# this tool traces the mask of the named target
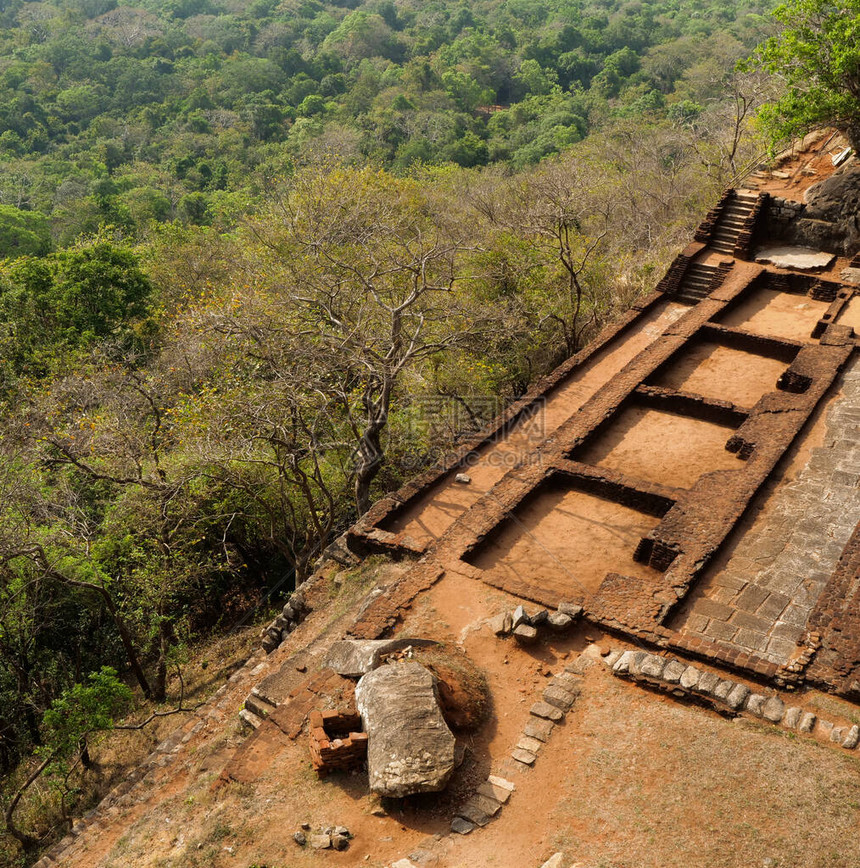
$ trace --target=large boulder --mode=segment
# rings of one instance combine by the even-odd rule
[[[368,736],[368,771],[371,791],[386,797],[404,797],[412,794],[441,791],[445,787],[455,767],[455,739],[445,722],[438,703],[435,679],[426,668],[415,662],[398,662],[383,666],[364,675],[356,686],[356,703]]]
[[[790,224],[786,233],[786,241],[843,255],[852,255],[860,245],[860,163],[853,159],[822,181],[809,187],[804,196],[806,206],[801,217]]]
[[[334,642],[329,651],[325,661],[326,666],[342,676],[357,678],[378,667],[385,655],[411,648],[420,648],[438,645],[437,641],[426,639],[401,638],[397,639],[375,640],[345,639]]]

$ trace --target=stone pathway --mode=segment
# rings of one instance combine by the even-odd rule
[[[757,523],[742,537],[723,572],[708,580],[691,606],[683,612],[674,626],[678,631],[731,643],[782,666],[794,655],[810,614],[857,523],[860,479],[860,359],[854,359],[843,376],[843,395],[827,412],[825,445],[812,449],[809,462],[794,481],[777,489],[768,519]]]

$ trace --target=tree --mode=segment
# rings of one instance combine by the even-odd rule
[[[417,182],[396,178],[382,171],[325,166],[300,173],[275,213],[253,226],[257,236],[275,257],[270,266],[279,276],[280,310],[292,320],[290,332],[300,335],[327,371],[329,395],[336,395],[355,443],[354,491],[357,510],[363,514],[370,506],[370,487],[385,460],[382,439],[388,423],[394,392],[404,373],[444,349],[456,345],[479,326],[479,317],[470,322],[455,292],[458,256],[466,247],[441,221],[433,219]]]
[[[47,253],[50,247],[50,229],[47,219],[40,213],[21,210],[13,206],[0,204],[0,259],[31,255],[39,256]]]
[[[473,197],[474,206],[488,220],[506,233],[513,232],[521,234],[543,254],[545,272],[537,303],[541,325],[552,324],[564,344],[566,354],[571,355],[581,347],[585,336],[600,318],[606,288],[592,270],[601,258],[613,206],[611,189],[604,173],[582,160],[557,160],[547,162],[518,184],[502,183],[501,187],[491,184],[477,190]]]
[[[783,26],[782,32],[761,44],[751,62],[782,78],[787,88],[783,96],[763,109],[761,115],[774,141],[780,141],[803,134],[818,126],[835,126],[844,133],[855,149],[860,149],[860,0],[789,0],[775,10],[774,15]]]
[[[25,851],[31,851],[38,846],[38,839],[19,828],[15,822],[15,811],[25,793],[43,774],[48,773],[62,780],[62,790],[76,756],[87,767],[91,765],[89,757],[89,738],[93,733],[113,729],[115,719],[131,703],[132,693],[118,678],[116,671],[107,666],[89,676],[86,683],[78,683],[55,700],[42,718],[45,735],[44,743],[37,752],[40,762],[13,794],[5,810],[6,831],[19,841]],[[61,804],[66,821],[64,797]]]

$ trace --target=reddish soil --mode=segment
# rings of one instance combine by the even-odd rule
[[[563,599],[580,599],[595,592],[608,571],[647,578],[657,576],[657,571],[634,561],[632,555],[640,539],[660,522],[657,518],[583,492],[553,488],[542,490],[513,512],[512,516],[471,561],[474,566],[487,571],[495,578],[518,578],[554,591]]]
[[[751,407],[767,392],[775,390],[777,380],[787,367],[786,362],[706,341],[695,342],[680,353],[671,367],[654,380],[656,385],[694,393],[730,402],[742,407]]]
[[[504,440],[481,450],[474,464],[463,469],[472,480],[468,486],[454,481],[455,471],[446,476],[431,488],[426,495],[408,506],[386,525],[386,529],[396,533],[407,532],[419,545],[438,538],[455,520],[500,480],[510,469],[569,418],[612,377],[686,311],[686,306],[665,301],[643,318],[634,329],[623,334],[585,364],[575,370],[571,376],[547,396],[543,404],[529,420],[516,426]]]
[[[604,431],[599,432],[593,443],[577,451],[575,458],[581,462],[609,467],[628,476],[673,487],[690,488],[702,474],[718,470],[739,469],[737,457],[725,450],[725,445],[732,433],[732,428],[669,412],[634,406],[623,410]]]
[[[768,173],[750,178],[748,186],[757,190],[795,201],[803,201],[804,193],[808,187],[829,177],[835,170],[832,157],[843,151],[848,142],[840,135],[829,131],[808,135],[799,148],[783,155],[778,160],[778,166],[774,171],[781,175],[788,174],[788,179]]]
[[[810,335],[816,323],[827,310],[829,306],[828,302],[814,300],[810,297],[791,294],[765,288],[761,288],[751,293],[725,315],[720,318],[720,323],[726,327],[739,328],[759,334],[793,340],[811,342]]]
[[[854,296],[843,309],[836,321],[841,325],[851,326],[854,330],[856,334],[860,334],[860,296]]]

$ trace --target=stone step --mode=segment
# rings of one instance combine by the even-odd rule
[[[244,707],[258,717],[264,719],[277,707],[257,692],[255,687],[248,695],[245,700]]]

